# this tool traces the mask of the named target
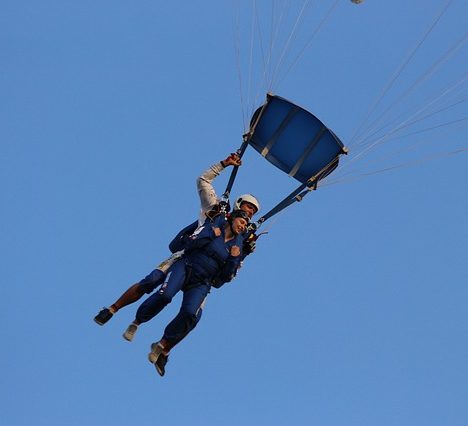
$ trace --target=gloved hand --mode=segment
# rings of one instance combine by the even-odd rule
[[[255,251],[256,247],[256,239],[254,238],[248,238],[250,239],[244,240],[243,247],[243,252],[245,255],[249,255]]]

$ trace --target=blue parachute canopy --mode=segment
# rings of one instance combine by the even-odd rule
[[[248,143],[271,163],[302,183],[319,180],[327,175],[337,167],[339,155],[346,153],[346,149],[338,137],[315,116],[304,109],[280,97],[268,94],[266,103],[255,112],[251,121],[251,132]]]

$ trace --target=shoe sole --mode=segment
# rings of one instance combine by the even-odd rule
[[[151,351],[148,355],[148,359],[150,363],[155,364],[157,361],[162,352],[162,348],[156,343],[153,343],[151,346]]]
[[[99,325],[102,326],[106,324],[112,317],[109,318],[103,321],[101,321],[96,318],[94,318],[94,322]]]

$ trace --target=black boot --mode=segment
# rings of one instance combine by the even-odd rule
[[[158,373],[161,377],[165,375],[165,367],[168,361],[168,356],[169,355],[161,354],[158,358],[155,364],[156,369]]]
[[[97,324],[102,325],[103,325],[109,321],[112,318],[113,314],[109,309],[104,307],[94,318],[94,320]]]

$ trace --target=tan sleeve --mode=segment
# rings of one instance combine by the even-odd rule
[[[212,183],[215,178],[225,169],[220,163],[216,163],[200,175],[197,179],[197,188],[200,199],[201,209],[201,213],[203,214],[210,210],[219,200]]]

